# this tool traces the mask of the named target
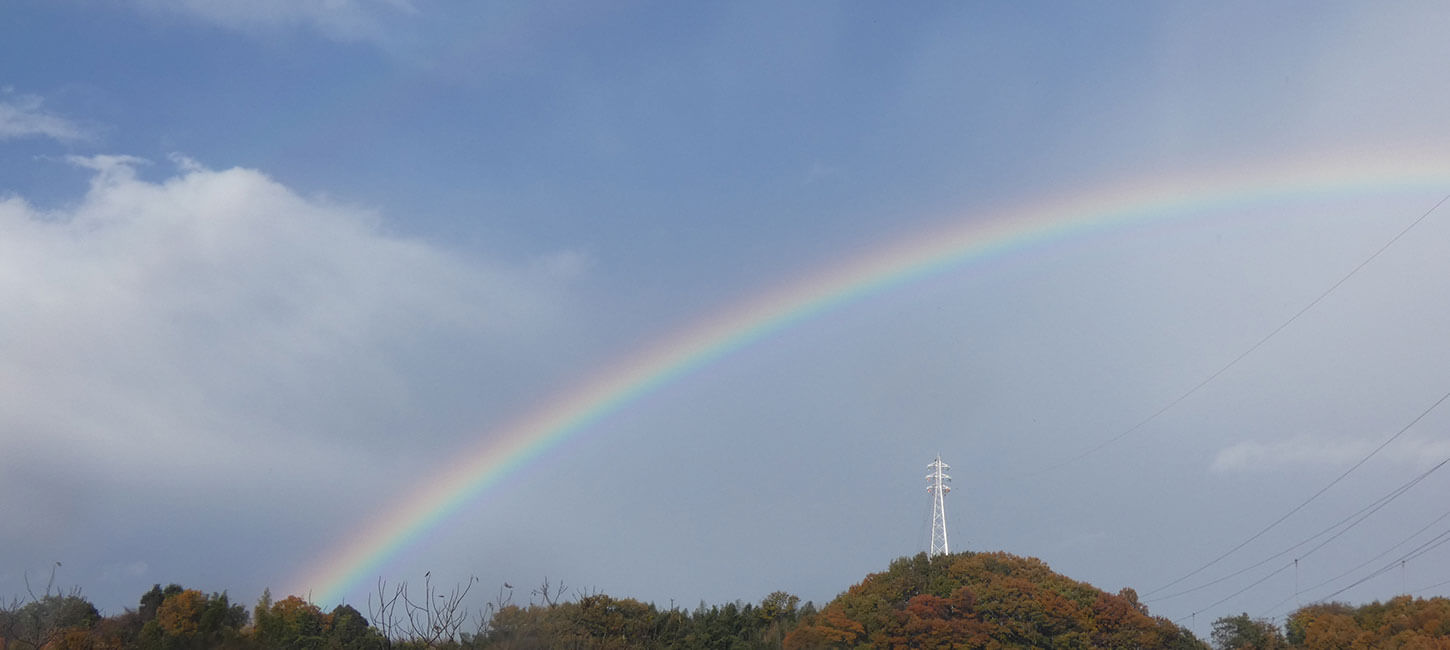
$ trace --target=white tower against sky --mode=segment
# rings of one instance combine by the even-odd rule
[[[944,495],[952,489],[948,484],[951,479],[945,472],[950,469],[950,465],[945,464],[938,455],[934,461],[927,466],[930,472],[926,477],[928,482],[927,491],[931,494],[933,501],[931,544],[928,557],[949,553],[944,504]]]

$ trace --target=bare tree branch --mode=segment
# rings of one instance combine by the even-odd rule
[[[390,590],[384,580],[379,580],[377,593],[369,597],[369,617],[375,627],[389,640],[404,640],[422,647],[432,648],[457,642],[460,631],[467,622],[470,616],[465,605],[465,600],[477,578],[472,576],[463,584],[455,586],[445,594],[432,583],[431,571],[425,573],[422,594],[414,594],[405,581]]]

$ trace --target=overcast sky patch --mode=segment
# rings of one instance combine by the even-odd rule
[[[227,0],[135,0],[138,6],[147,10],[173,13],[231,30],[250,32],[302,27],[313,29],[328,37],[342,41],[373,41],[383,39],[390,22],[419,11],[410,0],[262,0],[247,2],[231,2]]]

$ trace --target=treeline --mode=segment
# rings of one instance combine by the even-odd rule
[[[1439,597],[1424,599],[1401,596],[1382,603],[1376,602],[1356,607],[1341,603],[1314,604],[1300,608],[1288,617],[1283,629],[1266,620],[1252,618],[1245,614],[1217,619],[1211,634],[1216,647],[1231,650],[1339,649],[1348,648],[1450,649],[1450,599]]]
[[[149,650],[285,648],[381,650],[391,645],[356,609],[342,604],[328,613],[294,595],[274,603],[266,594],[250,612],[242,605],[232,603],[225,593],[210,595],[173,584],[163,588],[158,584],[140,598],[139,607],[114,616],[102,617],[94,606],[76,591],[66,594],[50,593],[21,602],[18,598],[0,610],[0,650],[66,650],[145,649]]]
[[[775,591],[757,604],[737,602],[714,606],[701,605],[691,612],[676,608],[662,610],[651,604],[599,594],[583,596],[571,601],[549,604],[531,604],[525,607],[509,605],[498,609],[480,634],[466,640],[463,647],[509,649],[557,648],[600,649],[712,649],[729,650],[778,649],[803,618],[814,617],[814,607],[810,602],[801,607],[797,596]]]
[[[686,610],[593,592],[565,597],[563,587],[544,582],[528,604],[516,604],[502,589],[497,599],[472,615],[462,609],[474,580],[442,593],[426,578],[421,593],[413,594],[406,585],[379,584],[365,614],[346,604],[326,612],[296,595],[275,601],[267,593],[250,609],[231,601],[225,592],[208,594],[174,585],[156,586],[141,596],[137,608],[104,618],[79,592],[46,592],[0,607],[0,650],[204,649],[384,650],[389,649],[595,649],[725,650],[837,648],[1131,648],[1208,649],[1189,631],[1149,612],[1130,588],[1113,595],[1055,573],[1039,560],[1003,553],[968,553],[928,558],[923,554],[894,561],[886,571],[871,575],[819,609],[785,592],[773,592],[758,603],[736,602]],[[1222,650],[1258,650],[1350,648],[1450,648],[1450,599],[1402,597],[1368,605],[1319,604],[1303,607],[1288,618],[1284,628],[1244,615],[1221,618],[1213,624],[1212,647]]]
[[[538,591],[542,601],[520,606],[501,598],[472,616],[462,609],[469,584],[441,594],[427,582],[421,594],[411,594],[405,584],[390,590],[380,584],[378,596],[369,600],[367,616],[348,604],[340,605],[328,612],[294,595],[275,601],[266,593],[250,611],[223,593],[208,594],[176,585],[155,586],[140,598],[139,607],[106,618],[77,590],[64,594],[50,592],[0,607],[0,650],[197,650],[204,649],[375,650],[560,648],[583,649],[635,648],[724,649],[779,648],[802,616],[813,616],[814,606],[784,592],[774,592],[757,604],[736,602],[687,610],[676,608],[661,610],[652,604],[600,594],[578,594],[570,600],[546,581]]]

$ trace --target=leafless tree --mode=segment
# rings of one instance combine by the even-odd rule
[[[466,583],[455,585],[446,594],[431,582],[431,571],[425,573],[422,593],[414,594],[405,581],[390,588],[384,580],[379,580],[376,594],[370,595],[368,605],[370,622],[387,638],[406,641],[430,648],[458,640],[459,632],[470,618],[464,602],[477,578],[471,576]]]
[[[513,586],[506,582],[500,586],[497,597],[493,601],[486,603],[477,613],[478,618],[475,628],[475,637],[486,637],[490,630],[490,625],[494,615],[506,607],[512,604],[513,594]]]
[[[0,647],[29,648],[43,648],[60,638],[68,629],[77,625],[89,626],[98,615],[91,604],[84,599],[78,586],[65,591],[55,587],[56,570],[62,565],[57,561],[50,569],[45,589],[38,595],[29,581],[28,570],[23,575],[28,601],[15,596],[8,604],[0,606]]]
[[[377,590],[375,594],[370,594],[368,600],[368,617],[372,625],[387,639],[394,639],[401,626],[400,614],[396,609],[406,588],[406,583],[399,584],[389,593],[388,584],[380,577],[377,583]]]
[[[539,599],[540,603],[553,608],[561,599],[564,595],[567,588],[565,584],[561,581],[555,586],[550,583],[546,576],[540,586],[532,591],[532,596]],[[531,598],[531,604],[535,603]]]

